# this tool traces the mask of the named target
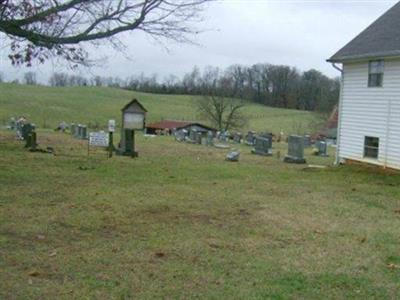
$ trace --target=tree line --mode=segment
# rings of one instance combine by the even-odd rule
[[[223,70],[213,67],[207,67],[202,72],[195,66],[192,71],[186,74],[180,79],[172,75],[164,79],[163,83],[158,83],[157,77],[134,77],[127,81],[127,88],[133,90],[158,93],[202,95],[209,93],[211,84],[219,95],[241,99],[274,107],[289,108],[301,110],[328,112],[338,103],[340,88],[340,78],[330,78],[318,71],[313,69],[303,72],[293,67],[281,65],[263,64],[257,64],[252,66],[233,65]]]
[[[201,71],[197,66],[180,78],[174,75],[170,75],[160,80],[156,74],[148,76],[143,73],[125,78],[95,76],[91,78],[59,72],[53,73],[50,77],[48,84],[55,87],[76,86],[103,86],[120,88],[143,92],[168,94],[210,95],[210,93],[220,96],[235,98],[248,102],[253,102],[269,106],[311,111],[330,112],[337,103],[339,98],[340,83],[339,78],[330,78],[318,71],[313,69],[302,72],[293,67],[281,65],[263,64],[257,64],[252,66],[232,65],[225,69],[214,67],[206,67]],[[36,73],[27,71],[24,75],[23,82],[27,84],[37,84]]]
[[[169,75],[160,81],[157,75],[147,76],[143,74],[132,76],[123,81],[117,79],[104,78],[102,83],[111,86],[119,86],[131,90],[154,93],[171,94],[208,95],[212,89],[214,95],[236,98],[269,106],[302,110],[325,112],[330,112],[338,102],[340,89],[340,81],[338,77],[333,79],[314,69],[302,72],[296,68],[283,65],[257,64],[252,66],[232,65],[225,69],[214,67],[207,67],[202,71],[197,67],[180,78],[174,75]]]

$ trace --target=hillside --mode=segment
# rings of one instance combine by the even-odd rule
[[[132,98],[138,98],[148,110],[148,122],[158,121],[163,119],[194,120],[200,121],[196,115],[195,96],[173,95],[163,95],[134,92],[111,88],[87,87],[73,87],[59,88],[10,84],[0,84],[0,121],[4,124],[12,116],[24,115],[39,127],[46,128],[52,128],[62,121],[105,125],[108,119],[113,118],[120,121],[120,109]],[[282,130],[287,133],[298,131],[309,131],[308,127],[312,124],[321,121],[321,117],[315,113],[302,111],[274,108],[250,103],[244,110],[249,119],[249,124],[244,130],[272,131],[276,133]]]

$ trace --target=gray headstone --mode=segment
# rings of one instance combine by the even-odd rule
[[[207,134],[207,140],[206,145],[209,146],[213,146],[214,144],[213,140],[214,136],[212,131],[208,131]]]
[[[318,141],[316,145],[318,150],[318,151],[317,155],[319,156],[326,157],[328,156],[327,151],[327,143],[324,141]]]
[[[23,118],[19,118],[16,122],[16,134],[19,139],[23,139],[22,129],[25,123],[25,119]]]
[[[82,125],[80,124],[78,124],[76,128],[76,131],[74,137],[77,138],[81,138],[82,134]]]
[[[74,136],[75,138],[79,138],[79,136],[81,131],[82,130],[78,128],[82,125],[78,125],[75,127],[75,131]]]
[[[305,135],[304,138],[304,147],[306,148],[311,147],[311,143],[312,144],[310,135]]]
[[[223,142],[227,142],[228,140],[228,136],[227,132],[221,132],[219,136],[219,140]]]
[[[70,132],[73,137],[75,135],[76,125],[75,123],[71,123],[70,128]]]
[[[37,142],[37,136],[35,131],[33,129],[28,135],[26,139],[25,139],[26,141],[25,148],[29,148],[31,150],[35,151],[38,145]]]
[[[57,130],[59,130],[63,132],[65,132],[66,129],[68,129],[68,124],[66,122],[62,121],[63,122],[60,122],[57,128]]]
[[[255,144],[255,138],[256,136],[254,131],[249,131],[245,138],[245,142],[247,145],[254,146]]]
[[[85,125],[84,124],[81,128],[81,134],[80,138],[83,139],[87,139],[87,126]]]
[[[306,163],[306,161],[304,158],[304,137],[296,135],[290,135],[288,138],[288,153],[286,157],[284,159],[285,162],[290,163]]]
[[[29,135],[33,132],[35,128],[33,124],[29,123],[25,124],[24,124],[21,129],[21,134],[23,139],[26,140],[27,140]]]
[[[239,143],[240,144],[242,140],[242,134],[240,132],[236,132],[238,133],[235,133],[233,137],[233,141],[236,143]]]
[[[272,143],[273,137],[272,133],[262,133],[258,136],[262,138],[268,139],[269,143],[269,148],[272,148]]]
[[[233,152],[228,153],[226,157],[226,160],[229,161],[234,162],[238,162],[239,160],[240,152],[236,151],[231,151]]]
[[[267,138],[265,137],[256,137],[255,140],[255,147],[252,151],[253,154],[268,156],[272,155],[272,137]]]

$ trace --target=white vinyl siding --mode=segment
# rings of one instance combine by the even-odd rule
[[[339,156],[342,158],[368,162],[395,168],[400,170],[400,59],[396,60],[385,60],[383,83],[382,87],[368,87],[369,62],[344,64],[343,69],[343,80],[340,135]],[[379,138],[379,154],[378,159],[364,158],[364,142],[366,136]]]

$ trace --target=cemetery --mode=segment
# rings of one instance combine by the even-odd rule
[[[200,131],[195,128],[183,128],[170,135],[149,136],[142,128],[158,112],[147,100],[129,98],[120,102],[113,113],[95,128],[89,117],[59,117],[50,128],[42,128],[33,114],[26,118],[26,128],[17,124],[17,113],[9,114],[6,126],[0,129],[0,207],[1,223],[0,240],[2,293],[9,295],[12,290],[17,298],[79,298],[96,294],[100,298],[158,298],[161,293],[172,298],[261,298],[264,292],[276,292],[288,298],[304,295],[316,296],[328,292],[335,298],[366,298],[374,287],[376,298],[392,298],[396,291],[399,260],[397,238],[400,222],[397,204],[399,174],[393,171],[355,165],[334,167],[335,148],[327,142],[286,130],[287,135],[280,135],[282,125],[253,126],[239,131],[222,132]]]
[[[95,0],[10,0],[0,2],[1,67],[0,72],[0,299],[361,299],[400,299],[400,121],[400,102],[398,98],[400,1],[326,61],[328,51],[349,34],[396,1],[369,1],[326,3],[322,1],[242,1],[185,0],[175,1]]]

